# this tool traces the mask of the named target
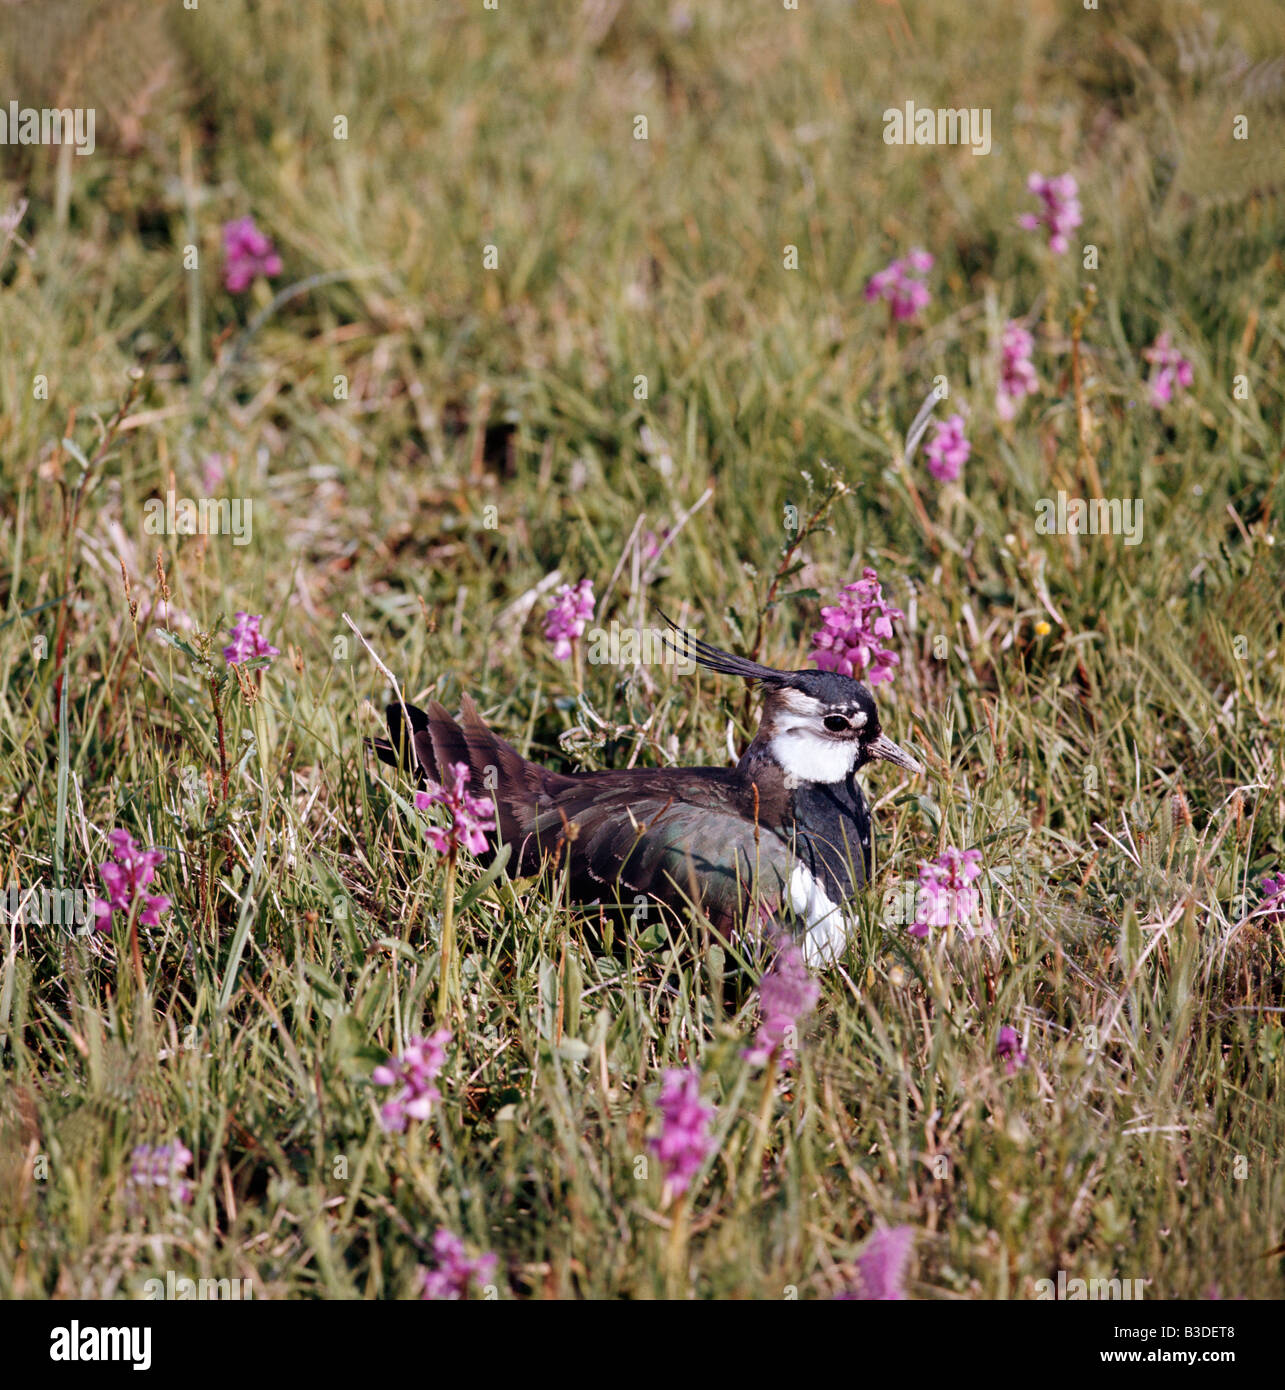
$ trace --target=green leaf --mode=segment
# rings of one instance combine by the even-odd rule
[[[471,884],[459,901],[456,911],[461,915],[493,884],[504,870],[510,856],[511,845],[505,843],[500,848],[493,862],[481,877]]]
[[[63,603],[70,595],[71,591],[28,609],[23,610],[0,623],[0,630],[45,610]]]
[[[388,1050],[373,1044],[361,1022],[348,1012],[338,1012],[333,1015],[328,1042],[329,1061],[351,1079],[368,1079],[371,1071],[388,1059]]]
[[[341,998],[341,990],[334,980],[318,965],[305,959],[302,964],[304,972],[308,977],[312,984],[314,991],[329,1001],[335,1001]]]
[[[252,925],[255,919],[257,907],[252,891],[257,888],[257,874],[252,876],[246,890],[241,896],[241,902],[237,926],[233,933],[228,953],[227,962],[218,997],[218,1008],[220,1013],[226,1012],[235,987],[235,982]]]
[[[155,634],[162,640],[178,650],[197,666],[204,667],[206,663],[189,644],[164,628],[158,627]]]
[[[669,935],[661,923],[657,922],[647,927],[635,940],[642,949],[650,951],[659,949],[666,945]]]
[[[62,447],[78,461],[84,471],[88,472],[91,466],[89,460],[73,440],[65,437],[62,441]]]

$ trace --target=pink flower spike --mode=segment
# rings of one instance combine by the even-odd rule
[[[1082,224],[1082,212],[1078,197],[1078,184],[1070,173],[1047,179],[1037,173],[1032,173],[1027,180],[1027,189],[1041,199],[1043,206],[1041,213],[1024,213],[1017,219],[1023,228],[1033,231],[1045,226],[1049,233],[1049,248],[1056,254],[1063,254],[1069,247],[1068,234]]]
[[[758,984],[761,1021],[752,1047],[743,1050],[741,1056],[755,1066],[763,1066],[775,1056],[784,1070],[792,1066],[799,1022],[811,1012],[819,997],[819,986],[807,968],[797,944],[787,933],[779,933],[776,956]]]
[[[973,885],[981,875],[981,854],[975,849],[963,851],[948,846],[934,861],[922,861],[919,867],[919,884],[915,922],[907,929],[909,934],[921,938],[929,936],[932,928],[958,928],[966,941],[991,929],[981,922],[981,893]]]
[[[1194,379],[1192,366],[1171,343],[1168,332],[1161,332],[1150,349],[1143,350],[1143,357],[1152,364],[1152,373],[1149,382],[1149,397],[1153,406],[1158,409],[1170,403],[1175,396],[1175,387],[1185,389],[1190,387]]]
[[[879,1228],[871,1234],[856,1261],[858,1278],[854,1288],[839,1297],[862,1301],[901,1301],[906,1299],[905,1281],[914,1243],[914,1231],[909,1225],[890,1228]]]
[[[249,288],[256,275],[261,274],[269,278],[281,274],[283,264],[270,239],[258,229],[252,216],[226,223],[223,229],[224,261],[224,283],[229,292],[239,293]]]
[[[582,636],[589,620],[593,617],[595,605],[592,581],[584,578],[576,587],[565,584],[556,589],[553,604],[547,612],[544,621],[544,637],[553,644],[553,656],[560,661],[568,660],[572,655],[572,643]]]
[[[837,604],[822,608],[822,628],[813,638],[809,657],[819,669],[866,680],[873,686],[892,679],[894,670],[899,663],[898,655],[882,644],[892,636],[892,620],[904,620],[904,613],[884,600],[876,570],[866,566],[862,579],[842,588]]]
[[[230,633],[232,641],[222,649],[227,665],[233,665],[262,657],[273,657],[280,654],[279,649],[267,642],[259,630],[263,617],[238,611]]]
[[[1275,920],[1285,919],[1285,871],[1274,878],[1270,876],[1264,877],[1261,884],[1263,900],[1257,911]]]
[[[1004,327],[1001,338],[1001,360],[997,401],[997,413],[1001,419],[1010,420],[1014,417],[1021,398],[1038,390],[1038,379],[1031,361],[1034,344],[1033,336],[1018,321],[1010,320]]]
[[[186,1170],[193,1160],[193,1154],[181,1141],[156,1146],[140,1145],[132,1150],[128,1182],[135,1188],[164,1188],[172,1202],[186,1203],[191,1200],[195,1189],[186,1176]]]
[[[164,861],[164,851],[158,848],[140,850],[130,833],[117,828],[107,835],[113,857],[100,865],[98,871],[103,883],[106,897],[95,900],[94,909],[97,930],[109,931],[113,912],[120,911],[128,916],[136,899],[141,903],[138,920],[141,925],[158,926],[160,913],[170,909],[171,900],[164,896],[147,894],[142,891],[153,882],[157,867]]]
[[[649,529],[644,532],[640,544],[640,552],[642,561],[646,562],[656,557],[660,552],[663,543],[668,540],[671,533],[671,527],[666,527],[658,534]]]
[[[202,464],[202,483],[207,493],[213,494],[225,479],[227,470],[227,460],[222,454],[212,453],[206,456]]]
[[[700,1100],[700,1075],[694,1070],[671,1069],[665,1072],[658,1104],[662,1118],[661,1134],[649,1141],[649,1148],[658,1156],[667,1187],[674,1196],[684,1193],[709,1154],[712,1142],[708,1132],[714,1109]]]
[[[1021,1048],[1019,1036],[1011,1026],[1005,1025],[1000,1028],[996,1049],[996,1056],[1004,1060],[1006,1073],[1011,1076],[1028,1061],[1027,1055]]]
[[[468,789],[470,771],[467,764],[458,761],[448,768],[449,788],[430,783],[427,789],[416,793],[414,800],[417,809],[426,810],[435,805],[444,806],[450,820],[446,827],[429,826],[424,833],[427,841],[438,853],[446,853],[460,845],[478,857],[489,849],[488,833],[495,833],[495,807],[490,799],[471,793]]]
[[[171,899],[166,896],[147,896],[145,908],[140,912],[139,921],[142,925],[155,927],[160,925],[159,916],[161,912],[168,911],[171,905]]]
[[[925,274],[933,267],[934,259],[931,254],[916,248],[904,258],[894,260],[884,269],[872,275],[865,288],[864,294],[868,303],[880,299],[888,301],[894,321],[906,321],[912,319],[931,302],[931,296],[926,286],[916,276]]]
[[[939,481],[954,482],[960,477],[963,463],[970,457],[971,446],[964,434],[964,416],[957,413],[944,420],[933,420],[935,435],[925,446],[925,457],[928,469]]]
[[[492,1279],[497,1262],[495,1254],[486,1253],[471,1259],[466,1256],[463,1242],[446,1228],[439,1228],[434,1237],[433,1246],[435,1265],[432,1269],[420,1266],[421,1298],[427,1300],[465,1300],[472,1285],[484,1286]]]
[[[381,1107],[381,1125],[386,1131],[400,1133],[406,1129],[408,1119],[423,1120],[429,1117],[432,1102],[441,1098],[435,1082],[445,1062],[446,1048],[452,1036],[448,1029],[440,1029],[427,1037],[415,1036],[409,1038],[401,1059],[391,1056],[372,1071],[372,1083],[383,1086],[395,1086],[399,1088]]]

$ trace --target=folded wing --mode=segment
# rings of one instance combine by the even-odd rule
[[[387,710],[390,740],[371,740],[381,760],[413,770],[420,781],[443,782],[452,763],[466,764],[473,792],[494,798],[500,840],[513,846],[507,871],[514,876],[533,875],[550,855],[569,868],[571,896],[578,901],[630,904],[640,894],[674,905],[699,903],[719,929],[731,929],[752,897],[774,912],[785,897],[796,860],[784,838],[754,821],[753,806],[740,804],[745,797],[733,769],[640,769],[572,774],[557,773],[528,761],[484,724],[472,700],[465,694],[458,722],[435,700],[424,711],[412,706],[390,705]]]

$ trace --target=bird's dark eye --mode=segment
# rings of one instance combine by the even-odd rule
[[[823,723],[826,729],[833,732],[845,731],[849,728],[848,720],[841,716],[835,715],[825,716]]]

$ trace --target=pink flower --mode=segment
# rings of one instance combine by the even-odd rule
[[[1264,899],[1257,910],[1264,915],[1276,919],[1285,918],[1285,871],[1274,878],[1270,876],[1264,877],[1261,884]]]
[[[903,258],[895,259],[884,269],[874,274],[865,287],[865,298],[870,303],[882,298],[890,304],[893,319],[899,321],[911,320],[930,303],[931,296],[926,286],[916,276],[926,274],[934,264],[934,256],[920,249],[914,249]]]
[[[929,471],[940,481],[949,482],[959,479],[963,463],[970,457],[971,446],[964,434],[964,417],[957,413],[944,420],[933,420],[935,435],[925,446],[925,457]]]
[[[272,657],[280,654],[278,649],[267,642],[260,632],[259,627],[263,619],[263,615],[250,615],[243,611],[238,611],[235,616],[236,620],[230,631],[231,643],[222,649],[227,665],[237,664],[261,657]]]
[[[445,1049],[452,1036],[449,1029],[440,1029],[427,1037],[415,1036],[409,1038],[401,1058],[390,1056],[387,1062],[375,1067],[371,1075],[373,1083],[383,1086],[399,1086],[398,1091],[380,1107],[381,1126],[387,1131],[400,1133],[406,1129],[408,1119],[427,1120],[433,1102],[441,1098],[435,1082],[445,1062]]]
[[[164,851],[158,848],[143,850],[138,847],[128,832],[119,829],[110,832],[107,838],[112,847],[113,858],[101,864],[98,869],[108,896],[95,900],[93,911],[97,919],[96,928],[101,931],[109,931],[113,912],[122,911],[128,916],[137,897],[142,903],[137,922],[147,926],[159,926],[159,913],[169,909],[171,901],[167,896],[151,895],[142,892],[154,879],[156,869],[164,859]]]
[[[666,527],[658,534],[649,529],[644,532],[640,542],[641,560],[645,562],[659,554],[663,543],[669,538],[672,528]]]
[[[658,1104],[662,1117],[662,1132],[648,1143],[659,1159],[666,1184],[675,1196],[684,1193],[708,1155],[711,1145],[708,1129],[713,1116],[713,1108],[700,1100],[700,1075],[694,1070],[671,1069],[665,1072]]]
[[[258,229],[252,216],[226,223],[223,229],[223,240],[225,257],[224,282],[228,292],[240,293],[248,288],[258,273],[270,278],[280,274],[284,266],[270,239]]]
[[[905,1280],[914,1241],[913,1227],[903,1226],[876,1229],[870,1236],[857,1260],[858,1279],[854,1287],[839,1298],[866,1301],[900,1301],[906,1299]]]
[[[1000,378],[997,400],[997,412],[1002,420],[1010,420],[1015,416],[1018,403],[1024,395],[1033,394],[1038,390],[1038,379],[1030,359],[1034,344],[1032,335],[1017,321],[1011,319],[1002,331]]]
[[[1020,225],[1029,230],[1038,230],[1042,225],[1049,230],[1049,247],[1056,254],[1063,254],[1068,248],[1067,234],[1082,224],[1082,215],[1076,179],[1069,173],[1054,178],[1045,178],[1037,173],[1032,173],[1027,180],[1028,189],[1039,197],[1043,204],[1042,212],[1023,214],[1019,219]]]
[[[1161,332],[1151,348],[1144,350],[1143,357],[1154,365],[1149,383],[1149,392],[1152,405],[1158,409],[1170,403],[1173,397],[1175,385],[1184,389],[1191,387],[1193,380],[1193,371],[1191,365],[1176,348],[1171,346],[1168,332]]]
[[[1026,1064],[1028,1060],[1027,1054],[1022,1050],[1017,1032],[1011,1026],[1005,1025],[1000,1028],[996,1049],[996,1057],[1004,1059],[1006,1074],[1013,1075],[1017,1069]]]
[[[872,686],[891,679],[900,657],[883,645],[883,640],[892,637],[892,620],[904,618],[904,612],[884,601],[876,570],[866,566],[861,580],[847,585],[840,591],[838,605],[821,608],[823,627],[813,638],[813,648],[808,656],[820,670],[836,672],[856,679],[867,678]]]
[[[471,1259],[466,1256],[463,1242],[446,1228],[439,1228],[434,1237],[433,1243],[436,1266],[431,1269],[420,1266],[421,1298],[425,1300],[461,1300],[467,1298],[471,1283],[485,1285],[491,1278],[497,1263],[495,1254],[485,1253]]]
[[[448,768],[451,781],[449,788],[430,783],[427,790],[417,792],[414,799],[418,809],[425,810],[436,804],[444,805],[451,821],[446,829],[430,826],[425,833],[428,842],[438,853],[446,853],[461,844],[476,856],[488,850],[487,832],[494,832],[495,807],[491,800],[468,792],[470,771],[466,763],[456,762]]]
[[[752,1047],[742,1051],[742,1057],[756,1066],[763,1066],[775,1055],[784,1069],[794,1061],[793,1043],[797,1037],[798,1023],[814,1008],[820,993],[818,984],[806,967],[796,941],[786,933],[781,933],[775,957],[759,984],[760,1024]]]
[[[192,1184],[186,1180],[185,1170],[192,1161],[194,1155],[181,1141],[156,1146],[140,1145],[132,1150],[128,1182],[135,1187],[167,1189],[171,1200],[184,1203],[190,1201],[194,1190]]]
[[[205,456],[202,465],[202,482],[207,494],[213,494],[225,479],[227,470],[227,459],[221,453],[212,453]]]
[[[919,887],[916,920],[908,929],[910,935],[923,938],[928,936],[932,927],[961,927],[966,939],[971,939],[976,933],[970,923],[980,919],[980,891],[971,886],[981,875],[981,853],[973,849],[962,851],[948,846],[935,861],[921,861],[919,868]]]
[[[546,614],[544,622],[544,637],[553,644],[553,655],[558,660],[568,660],[572,654],[572,643],[583,635],[587,623],[593,616],[595,604],[592,581],[587,578],[574,587],[564,584],[555,591],[554,602]]]

